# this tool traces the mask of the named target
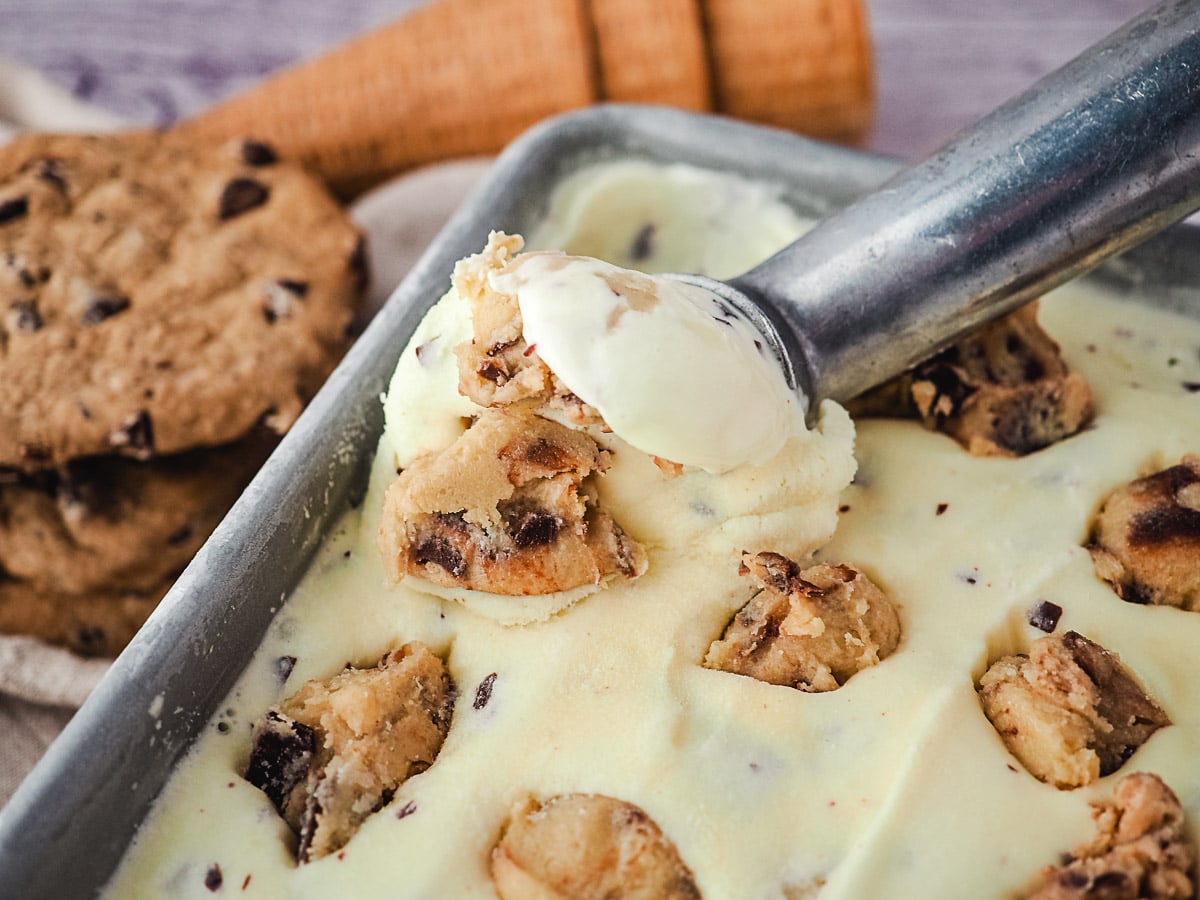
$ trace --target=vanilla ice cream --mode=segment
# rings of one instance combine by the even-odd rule
[[[404,353],[386,403],[386,425],[366,501],[333,528],[309,573],[277,616],[257,655],[161,796],[106,891],[108,897],[211,897],[214,882],[243,897],[495,897],[488,861],[512,806],[526,798],[593,792],[637,804],[672,842],[707,900],[898,897],[1010,898],[1036,884],[1040,870],[1092,835],[1088,801],[1108,794],[1120,774],[1155,771],[1177,792],[1194,829],[1200,820],[1200,682],[1194,675],[1200,616],[1177,609],[1125,604],[1095,575],[1084,543],[1099,502],[1118,484],[1200,449],[1200,323],[1074,283],[1043,300],[1042,321],[1094,391],[1097,416],[1090,430],[1020,459],[970,457],[955,441],[910,422],[869,419],[856,427],[842,407],[827,402],[814,429],[785,429],[769,459],[723,450],[712,458],[661,451],[651,423],[625,425],[587,369],[575,375],[570,359],[545,361],[602,414],[614,433],[587,426],[612,463],[595,481],[598,500],[646,551],[646,573],[552,599],[432,590],[413,577],[387,588],[376,540],[384,493],[398,470],[454,443],[478,408],[458,393],[454,347],[471,336],[470,309],[453,291],[432,309]],[[299,867],[290,852],[288,829],[265,795],[244,780],[252,722],[310,678],[330,678],[349,662],[368,664],[407,641],[421,641],[445,659],[459,696],[441,755],[363,824],[341,852]],[[771,187],[686,167],[618,161],[598,164],[566,181],[531,244],[645,268],[732,276],[798,236],[805,226]],[[1024,772],[982,713],[975,686],[990,660],[1026,649],[1039,632],[1028,624],[1028,609],[1042,600],[1062,606],[1062,623],[1115,651],[1172,718],[1119,771],[1087,788],[1062,792]],[[850,563],[867,573],[898,609],[901,635],[894,653],[829,693],[808,693],[701,666],[707,650],[756,590],[737,570],[743,550]],[[557,299],[521,300],[532,329],[578,327],[555,320]],[[605,269],[588,262],[573,274],[593,291]],[[590,314],[606,319],[616,307],[598,302]],[[666,472],[651,455],[688,464]]]

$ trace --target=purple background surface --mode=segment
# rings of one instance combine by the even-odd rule
[[[423,0],[339,0],[329,3],[306,0],[0,0],[0,53],[35,66],[78,95],[143,124],[165,124],[249,85],[265,74],[420,5]],[[908,159],[926,154],[962,127],[1149,6],[1148,0],[867,0],[877,60],[878,108],[875,130],[868,147]]]

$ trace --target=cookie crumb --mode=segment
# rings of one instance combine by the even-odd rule
[[[590,479],[607,468],[608,456],[590,436],[539,417],[520,407],[484,411],[453,445],[406,468],[387,491],[378,542],[391,581],[414,575],[437,584],[514,596],[546,594],[603,581],[615,575],[633,579],[646,570],[646,555],[640,546],[599,506]]]
[[[820,564],[801,571],[799,564],[777,553],[743,554],[741,570],[762,588],[735,616],[720,639],[711,643],[702,665],[813,693],[838,689],[853,675],[882,661],[899,644],[900,624],[893,604],[869,578],[852,566]]]
[[[1158,729],[1172,724],[1169,716],[1144,691],[1115,655],[1074,631],[1040,638],[1031,645],[1029,654],[1004,657],[993,663],[980,680],[979,694],[983,711],[1007,748],[1033,776],[1062,790],[1089,785],[1101,777],[1115,772]]]
[[[367,817],[384,806],[403,782],[433,765],[449,728],[454,696],[453,684],[442,660],[421,643],[413,642],[387,654],[373,669],[349,668],[327,680],[311,680],[267,714],[255,725],[251,758],[244,778],[265,792],[298,838],[297,860],[303,864],[343,849]]]
[[[671,900],[700,900],[701,895],[691,872],[672,843],[641,807],[604,795],[569,794],[554,797],[542,804],[532,799],[517,803],[491,855],[491,875],[500,900],[526,900],[531,897],[569,897],[575,900],[606,900],[617,897]]]
[[[1096,833],[1091,841],[1064,855],[1059,866],[1047,866],[1043,873],[1043,885],[1027,896],[1029,900],[1177,900],[1194,897],[1195,885],[1192,873],[1196,854],[1184,834],[1184,813],[1176,795],[1156,774],[1138,772],[1119,780],[1111,799],[1091,804]]]
[[[1085,380],[1067,365],[1056,342],[1038,325],[1036,301],[975,331],[927,361],[855,400],[850,408],[853,415],[881,415],[919,418],[927,428],[940,431],[955,439],[974,456],[1021,456],[1038,451],[1081,431],[1094,416],[1092,392]]]
[[[1200,611],[1200,487],[1200,455],[1187,455],[1179,464],[1137,479],[1110,494],[1104,501],[1094,521],[1088,546],[1097,576],[1108,583],[1121,598],[1129,602],[1172,606],[1191,611]]]

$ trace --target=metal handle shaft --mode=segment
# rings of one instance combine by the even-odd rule
[[[730,283],[758,302],[779,333],[796,385],[810,399],[848,399],[932,354],[967,331],[1035,297],[1200,208],[1200,0],[1172,0],[1152,9],[965,131],[925,161],[891,179],[881,189],[826,220],[799,241]]]

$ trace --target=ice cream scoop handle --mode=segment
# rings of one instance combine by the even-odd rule
[[[931,157],[891,179],[882,188],[822,222],[803,238],[731,283],[758,303],[775,326],[799,388],[808,399],[847,399],[927,357],[967,331],[1027,301],[1200,208],[1200,0],[1175,0],[1160,4],[966,130]]]

